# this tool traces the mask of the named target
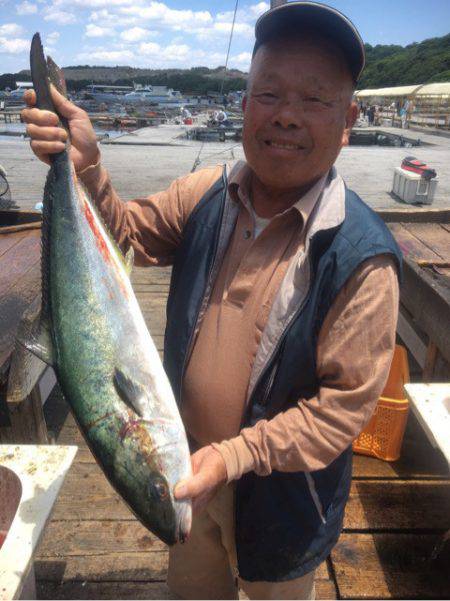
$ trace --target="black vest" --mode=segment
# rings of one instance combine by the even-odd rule
[[[325,559],[339,537],[351,481],[351,451],[350,447],[325,468],[309,474],[303,472],[289,473],[274,471],[270,476],[260,477],[253,472],[245,474],[236,484],[236,544],[240,577],[250,581],[277,581],[293,579],[308,573]],[[316,394],[320,384],[316,375],[316,351],[318,335],[326,314],[341,288],[365,259],[381,254],[393,254],[400,270],[401,254],[391,234],[380,218],[352,191],[346,190],[344,222],[335,228],[317,232],[312,238],[310,246],[311,282],[308,294],[288,328],[283,334],[275,352],[253,391],[243,425],[252,426],[261,418],[268,419],[298,402],[302,398],[310,398]],[[199,311],[210,280],[222,222],[227,186],[225,173],[204,196],[189,218],[175,259],[167,308],[164,364],[178,402],[182,402],[180,395],[185,364],[193,338]]]

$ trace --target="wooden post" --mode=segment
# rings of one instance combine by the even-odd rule
[[[39,384],[36,384],[30,395],[21,403],[9,408],[9,412],[10,426],[0,427],[0,443],[4,444],[9,443],[36,444],[48,444],[47,426],[45,421],[39,388]],[[1,387],[0,392],[4,399],[6,396],[6,385]]]
[[[433,377],[436,362],[438,354],[438,349],[435,343],[430,341],[427,348],[424,367],[423,368],[422,377],[422,381],[426,383],[431,382]]]

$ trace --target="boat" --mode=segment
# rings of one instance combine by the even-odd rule
[[[153,104],[173,106],[181,106],[187,103],[180,92],[164,86],[151,85],[143,86],[138,86],[131,92],[124,95],[124,102],[129,103],[138,103]]]

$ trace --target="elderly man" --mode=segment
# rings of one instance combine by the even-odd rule
[[[228,168],[208,168],[177,180],[165,191],[144,199],[121,203],[102,164],[91,125],[85,113],[55,93],[56,109],[69,120],[74,166],[122,248],[132,245],[138,265],[173,265],[165,343],[165,363],[192,446],[193,477],[176,487],[177,498],[192,497],[196,513],[189,542],[170,549],[168,582],[173,594],[185,598],[237,598],[237,579],[250,598],[269,599],[314,598],[314,570],[327,556],[339,537],[351,479],[351,443],[368,421],[387,377],[394,346],[398,298],[399,251],[381,220],[345,185],[333,166],[358,114],[351,96],[364,64],[364,48],[358,33],[349,20],[332,8],[309,2],[295,2],[267,11],[256,24],[256,42],[244,105],[243,144],[246,160]],[[31,92],[22,118],[27,122],[33,150],[42,160],[63,149],[66,136],[54,114],[33,109],[34,98]]]

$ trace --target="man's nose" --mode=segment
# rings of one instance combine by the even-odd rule
[[[272,124],[278,126],[288,129],[301,128],[304,123],[304,110],[300,102],[285,101],[278,105],[277,109],[272,118]]]

